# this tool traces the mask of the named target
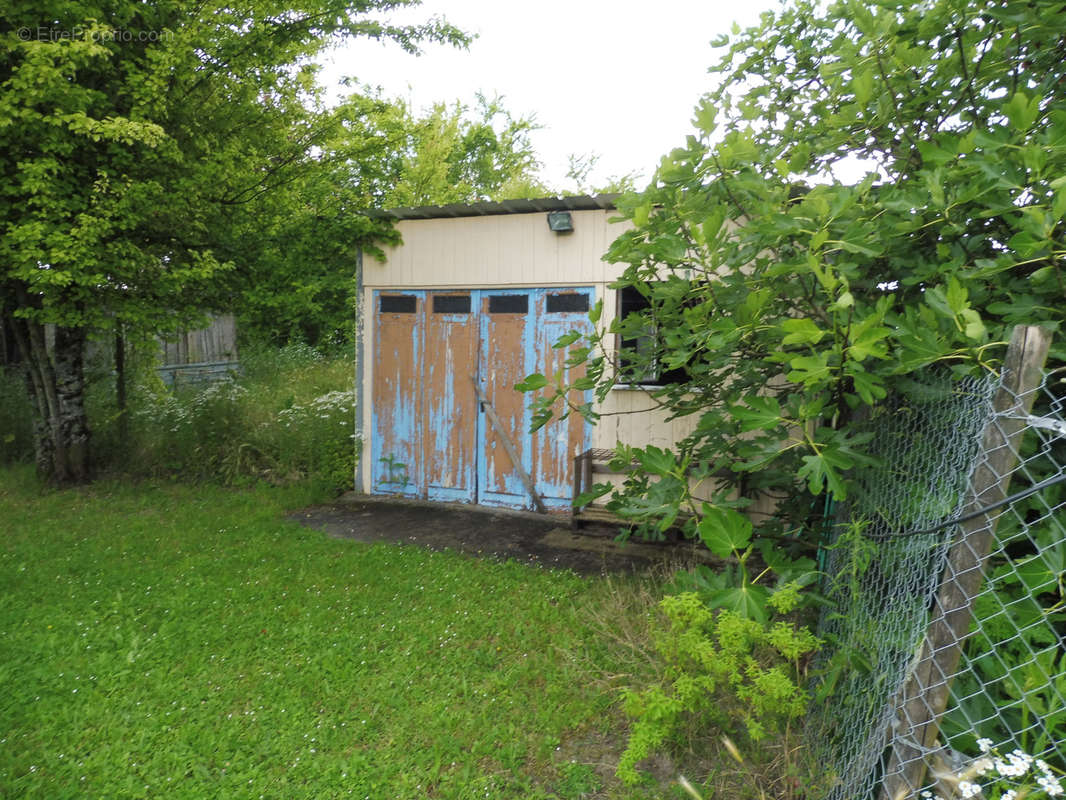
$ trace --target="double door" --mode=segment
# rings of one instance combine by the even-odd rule
[[[568,349],[551,346],[569,331],[589,332],[588,310],[594,302],[593,288],[445,291],[375,291],[371,471],[373,491],[431,499],[525,508],[532,502],[509,451],[513,451],[547,507],[566,508],[571,503],[573,455],[589,447],[589,427],[577,412],[564,421],[553,421],[536,433],[529,433],[533,395],[517,392],[513,387],[532,372],[571,381],[583,374],[583,367],[567,368]],[[478,398],[475,381],[485,401],[491,405],[512,448],[508,447]],[[587,393],[573,392],[571,403],[587,402]]]

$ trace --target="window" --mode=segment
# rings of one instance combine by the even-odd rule
[[[659,386],[685,381],[689,375],[684,368],[665,370],[661,369],[658,359],[661,343],[656,324],[647,314],[640,314],[652,308],[650,300],[635,287],[627,286],[618,291],[618,318],[622,323],[622,331],[618,338],[618,353],[619,383],[625,385]],[[630,315],[635,315],[627,322]]]
[[[471,309],[471,300],[470,295],[435,295],[433,298],[433,313],[438,314],[452,314],[469,313]]]
[[[587,313],[589,310],[589,295],[582,293],[562,293],[548,295],[546,299],[546,313]]]
[[[380,312],[385,313],[416,313],[417,307],[417,297],[413,295],[382,295],[380,298]]]
[[[528,295],[489,295],[489,313],[496,314],[502,313],[513,314],[526,314],[528,311]]]

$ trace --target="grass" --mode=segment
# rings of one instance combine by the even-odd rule
[[[643,798],[680,795],[654,785],[625,790],[605,776],[614,766],[582,762],[580,740],[613,740],[616,695],[589,676],[620,671],[586,610],[610,601],[601,582],[559,572],[418,549],[335,540],[282,519],[282,512],[315,499],[301,486],[229,490],[216,487],[106,482],[81,490],[41,491],[26,468],[4,468],[0,478],[0,798],[218,798]]]
[[[343,354],[327,355],[303,344],[274,348],[249,345],[241,351],[241,371],[232,383],[165,388],[154,372],[154,360],[143,353],[133,352],[128,422],[125,431],[119,422],[109,364],[96,365],[87,400],[98,472],[174,478],[188,482],[208,482],[239,486],[265,480],[272,483],[314,482],[325,489],[339,491],[351,487],[355,468],[353,362]]]

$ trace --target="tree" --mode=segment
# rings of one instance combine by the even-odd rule
[[[237,315],[242,340],[282,344],[295,340],[314,345],[338,345],[351,342],[354,322],[354,294],[360,251],[380,254],[379,245],[399,239],[388,220],[366,212],[381,207],[389,181],[389,166],[398,146],[399,129],[393,130],[394,104],[355,93],[331,111],[319,110],[320,119],[332,121],[320,141],[312,166],[261,199],[258,214],[245,216],[226,255],[244,265],[253,279],[236,281],[230,307]]]
[[[466,37],[440,20],[413,27],[393,27],[371,20],[369,13],[413,4],[416,0],[257,0],[241,5],[211,2],[192,7],[170,2],[16,2],[0,12],[0,194],[0,314],[9,318],[19,344],[36,416],[36,463],[41,476],[57,482],[83,481],[89,474],[89,432],[84,409],[82,355],[87,332],[119,326],[141,332],[173,328],[180,319],[217,303],[242,273],[238,235],[256,213],[272,208],[263,201],[317,167],[316,148],[338,123],[337,117],[309,113],[315,94],[310,58],[331,40],[341,36],[389,37],[411,50],[423,39],[463,44]],[[54,344],[46,341],[46,324],[54,325]]]
[[[355,278],[360,250],[382,256],[378,246],[398,238],[381,216],[365,213],[369,209],[541,196],[550,193],[536,178],[537,163],[528,134],[537,127],[531,118],[515,118],[504,106],[502,98],[479,98],[477,108],[439,104],[417,117],[403,101],[388,100],[367,88],[353,94],[327,115],[335,123],[322,141],[316,160],[318,168],[276,191],[266,200],[276,211],[250,220],[235,241],[233,258],[254,265],[256,280],[240,289],[239,314],[242,336],[278,344],[294,339],[314,344],[351,342]]]
[[[593,183],[590,178],[600,159],[600,154],[593,152],[583,154],[569,154],[568,159],[568,169],[566,175],[567,180],[573,185],[576,193],[592,195],[611,193],[634,192],[637,188],[637,183],[640,175],[639,171],[632,171],[619,175],[610,176],[602,183]]]
[[[515,117],[506,108],[501,97],[490,99],[478,94],[476,107],[472,109],[458,102],[452,105],[437,103],[423,116],[416,118],[408,107],[401,105],[397,108],[403,140],[393,159],[390,185],[385,195],[385,207],[436,205],[541,196],[550,193],[535,175],[539,166],[529,135],[539,127],[533,117]]]
[[[696,107],[694,135],[664,158],[648,191],[621,199],[619,209],[635,226],[612,245],[608,258],[627,265],[621,284],[645,295],[649,309],[603,325],[589,347],[574,356],[590,360],[589,378],[602,398],[620,375],[608,353],[615,334],[643,344],[621,354],[623,371],[640,374],[653,365],[675,377],[652,393],[676,415],[698,415],[697,430],[663,458],[640,452],[628,495],[616,496],[614,507],[638,516],[649,504],[637,498],[654,489],[669,521],[681,509],[693,512],[690,531],[709,509],[743,505],[730,492],[770,491],[784,499],[777,518],[760,526],[763,533],[803,528],[817,495],[847,498],[851,470],[868,462],[864,439],[850,423],[877,403],[905,376],[931,364],[961,372],[987,368],[1008,327],[1022,321],[1060,328],[1066,311],[1066,227],[1066,15],[1062,3],[1043,0],[822,3],[798,0],[729,40],[717,69],[721,87]],[[697,477],[723,473],[734,476],[714,497],[693,498],[682,467]],[[567,413],[564,386],[555,396],[555,413]],[[857,165],[867,174],[859,181],[840,177]],[[545,401],[536,417],[542,425],[554,411]],[[1052,359],[1066,356],[1060,344]]]

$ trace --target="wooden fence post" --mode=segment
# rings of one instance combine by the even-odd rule
[[[1002,508],[958,525],[918,661],[902,692],[891,744],[892,751],[882,786],[881,800],[905,800],[922,786],[927,766],[925,755],[936,746],[940,720],[949,700],[952,679],[956,673],[973,614],[972,604],[983,583],[985,561],[991,549],[997,521]],[[1042,382],[1042,372],[1050,344],[1050,334],[1037,326],[1019,326],[1014,329],[1003,366],[1002,383],[994,399],[994,415],[984,429],[981,454],[971,482],[972,496],[963,512],[963,517],[1005,499],[1036,392]]]

